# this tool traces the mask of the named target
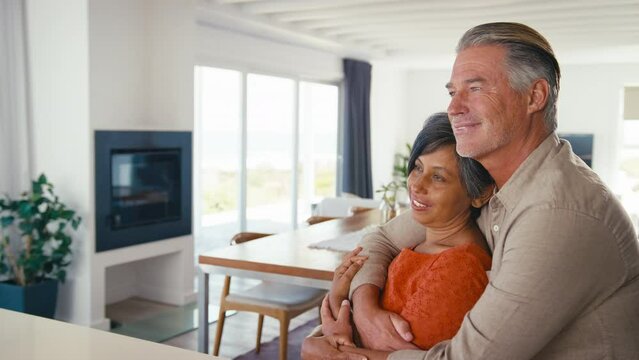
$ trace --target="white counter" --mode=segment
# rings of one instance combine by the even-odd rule
[[[0,309],[0,359],[35,360],[121,360],[129,359],[178,360],[201,360],[220,359],[205,354],[156,343],[62,322],[11,311],[4,309]]]

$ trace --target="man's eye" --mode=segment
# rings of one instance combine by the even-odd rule
[[[473,92],[476,92],[481,90],[481,87],[472,87],[469,89]]]
[[[448,93],[450,97],[453,97],[455,94],[455,92],[453,91],[449,91]]]

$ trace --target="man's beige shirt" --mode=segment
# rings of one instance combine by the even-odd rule
[[[554,359],[639,359],[639,243],[631,221],[616,198],[594,173],[572,152],[569,144],[552,133],[526,160],[483,209],[478,222],[492,252],[493,259],[489,285],[477,303],[466,316],[459,331],[452,340],[439,343],[427,352],[406,350],[393,352],[388,359],[489,359],[493,360]],[[388,265],[403,247],[413,247],[424,239],[426,230],[407,213],[400,216],[365,238],[362,243],[369,258],[354,280],[351,290],[367,282],[383,288]]]

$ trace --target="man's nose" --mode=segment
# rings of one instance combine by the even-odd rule
[[[465,98],[465,94],[462,92],[457,92],[451,97],[447,111],[449,116],[453,116],[462,114],[467,111]]]

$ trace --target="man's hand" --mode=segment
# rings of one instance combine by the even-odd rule
[[[418,349],[418,347],[411,343],[413,339],[409,324],[397,314],[382,309],[379,305],[379,289],[372,285],[363,285],[358,288],[353,295],[354,309],[353,317],[361,340],[364,347],[369,349],[387,351],[391,351],[403,349]]]
[[[363,256],[358,256],[362,249],[361,247],[357,247],[351,252],[344,256],[342,263],[336,268],[330,292],[329,293],[329,303],[333,318],[337,318],[343,300],[347,300],[351,283],[354,276],[361,268],[363,263],[367,257]]]

